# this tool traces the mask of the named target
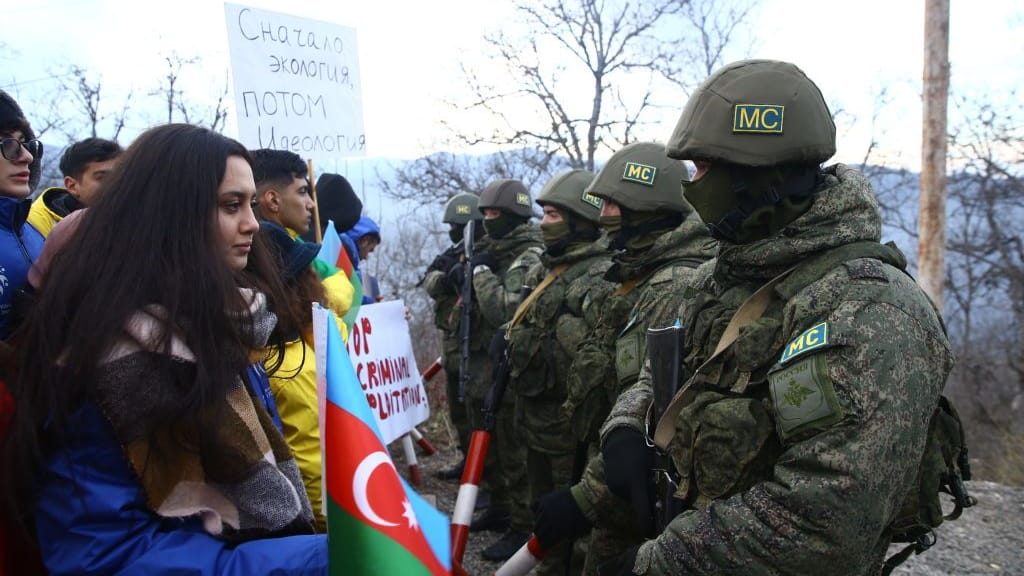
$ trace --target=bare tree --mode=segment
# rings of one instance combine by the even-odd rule
[[[131,102],[133,97],[133,92],[129,91],[118,111],[104,114],[101,109],[105,95],[100,78],[92,79],[86,68],[76,65],[70,65],[62,83],[64,92],[70,94],[77,105],[75,119],[81,119],[85,124],[84,133],[94,138],[102,136],[116,141],[126,125]],[[74,141],[84,136],[78,122],[72,122],[64,129],[69,141]],[[112,124],[108,133],[101,133],[101,125],[108,121]]]
[[[477,68],[463,64],[470,95],[465,101],[454,103],[470,123],[448,123],[456,141],[462,144],[525,147],[566,158],[571,167],[593,170],[598,152],[612,151],[645,135],[654,120],[653,111],[666,104],[675,109],[686,99],[683,88],[722,63],[724,51],[751,11],[749,5],[702,0],[601,1],[597,0],[520,0],[514,4],[524,34],[500,32],[485,36],[491,57],[487,65]],[[496,62],[500,70],[491,70]]]
[[[207,127],[216,131],[223,131],[229,112],[228,85],[228,77],[226,71],[222,86],[215,98],[212,106],[196,104],[196,98],[185,91],[184,86],[186,74],[199,70],[201,61],[199,56],[184,57],[175,50],[161,56],[168,67],[160,81],[160,86],[148,94],[161,98],[167,114],[167,122],[180,121]],[[202,97],[201,101],[208,101],[207,97]]]

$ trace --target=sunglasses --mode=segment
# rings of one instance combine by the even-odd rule
[[[6,159],[10,161],[15,161],[21,154],[21,149],[24,148],[35,158],[40,158],[43,150],[43,143],[36,139],[29,140],[24,142],[16,138],[11,137],[0,139],[0,154]]]

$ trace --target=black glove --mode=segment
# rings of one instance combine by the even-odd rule
[[[639,548],[639,544],[628,550],[618,557],[607,561],[598,566],[598,576],[632,576],[635,563]]]
[[[459,261],[458,253],[449,249],[443,253],[439,254],[428,267],[427,272],[436,271],[448,272],[452,266],[458,263]]]
[[[535,521],[533,532],[540,542],[542,549],[548,549],[562,541],[585,536],[593,526],[580,509],[572,495],[569,488],[562,488],[541,497],[534,503],[533,508]]]
[[[448,269],[446,277],[448,281],[452,286],[456,292],[460,293],[463,287],[465,279],[465,268],[462,263],[457,263]]]
[[[608,435],[602,447],[602,455],[605,473],[605,482],[613,494],[631,503],[634,508],[639,527],[644,534],[652,534],[654,525],[653,511],[654,507],[654,493],[652,469],[654,465],[655,450],[648,445],[643,435],[636,430],[626,427],[620,427],[612,430]]]
[[[475,271],[476,266],[486,266],[492,270],[495,270],[500,266],[496,257],[491,251],[484,251],[474,254],[471,260],[472,267]]]

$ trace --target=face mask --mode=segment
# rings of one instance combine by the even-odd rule
[[[540,228],[545,245],[549,247],[563,240],[569,236],[570,232],[569,223],[563,219],[563,221],[552,223],[540,223]]]
[[[684,197],[692,205],[705,224],[718,224],[738,202],[731,185],[731,178],[725,166],[721,164],[712,164],[708,171],[698,180],[682,184]]]
[[[501,239],[514,229],[519,224],[503,213],[496,218],[489,219],[485,219],[483,223],[487,235],[495,239]]]
[[[606,230],[609,235],[615,234],[621,230],[622,226],[622,215],[616,215],[614,216],[599,216],[599,225]]]
[[[449,230],[448,233],[450,239],[453,244],[456,244],[463,240],[464,234],[465,225],[452,225]]]

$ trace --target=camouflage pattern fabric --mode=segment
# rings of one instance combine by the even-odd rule
[[[575,429],[586,431],[596,453],[597,431],[621,392],[633,385],[640,374],[641,362],[645,355],[647,327],[669,325],[676,321],[678,308],[684,293],[694,282],[696,268],[713,255],[716,245],[695,213],[691,213],[679,227],[662,235],[649,250],[631,258],[620,258],[616,264],[618,273],[627,283],[639,279],[630,293],[635,300],[632,308],[619,328],[610,330],[615,336],[610,344],[606,341],[598,365],[608,371],[589,383],[583,379],[583,374],[595,376],[597,366],[580,363],[598,355],[578,356],[570,375],[571,390],[566,406],[581,397],[591,401],[582,405],[590,410],[576,412],[573,417]],[[629,503],[611,494],[604,483],[600,454],[591,459],[581,481],[572,488],[573,496],[583,512],[594,524],[584,570],[584,574],[595,574],[599,566],[643,541],[642,533],[636,524],[635,515]],[[612,301],[621,291],[609,295],[608,301]],[[592,340],[585,345],[595,345]]]
[[[527,453],[528,502],[533,502],[546,493],[571,485],[574,458],[578,444],[561,409],[567,394],[568,373],[580,341],[596,327],[600,304],[615,285],[602,279],[611,262],[606,240],[571,245],[562,256],[554,257],[544,254],[541,263],[527,273],[527,285],[538,286],[555,267],[565,267],[521,313],[521,320],[508,330],[509,352],[512,365],[510,384],[516,400],[516,429],[525,442]],[[543,562],[536,569],[537,575],[563,574],[566,549],[563,545],[546,552]]]
[[[465,453],[468,448],[471,430],[465,403],[458,400],[458,389],[461,354],[458,327],[460,320],[457,292],[445,281],[446,272],[434,270],[424,276],[423,285],[428,295],[435,302],[433,307],[435,324],[442,332],[442,365],[446,378],[446,391],[450,418],[456,430],[460,449]]]
[[[486,363],[488,369],[473,372],[471,383],[466,392],[467,408],[472,429],[483,428],[483,401],[492,384],[493,368],[487,354],[487,348],[495,331],[511,319],[519,302],[520,288],[527,283],[527,271],[540,264],[540,255],[543,250],[539,227],[523,223],[501,239],[490,238],[479,244],[479,251],[491,250],[499,264],[497,269],[473,274],[475,308],[479,313],[479,322],[472,327],[474,341],[483,344],[481,351],[474,351],[474,356],[481,364]],[[532,516],[526,482],[526,448],[514,425],[514,394],[507,390],[497,417],[484,471],[484,480],[492,488],[492,506],[510,511],[513,530],[529,532],[532,526]]]
[[[888,527],[915,481],[929,421],[954,360],[940,319],[926,295],[901,269],[906,263],[897,250],[877,244],[881,228],[879,211],[866,178],[839,164],[823,173],[814,205],[777,236],[745,245],[723,245],[714,266],[704,267],[695,290],[680,309],[684,330],[684,373],[691,373],[710,355],[732,313],[755,289],[791,266],[852,246],[867,257],[854,257],[827,268],[803,265],[775,287],[776,297],[763,316],[748,327],[695,386],[696,393],[675,420],[677,430],[668,451],[681,477],[676,495],[690,509],[675,518],[658,538],[640,546],[634,574],[813,574],[827,568],[831,575],[878,574],[890,541]],[[642,426],[645,407],[639,391],[623,397],[613,413],[619,425]]]

